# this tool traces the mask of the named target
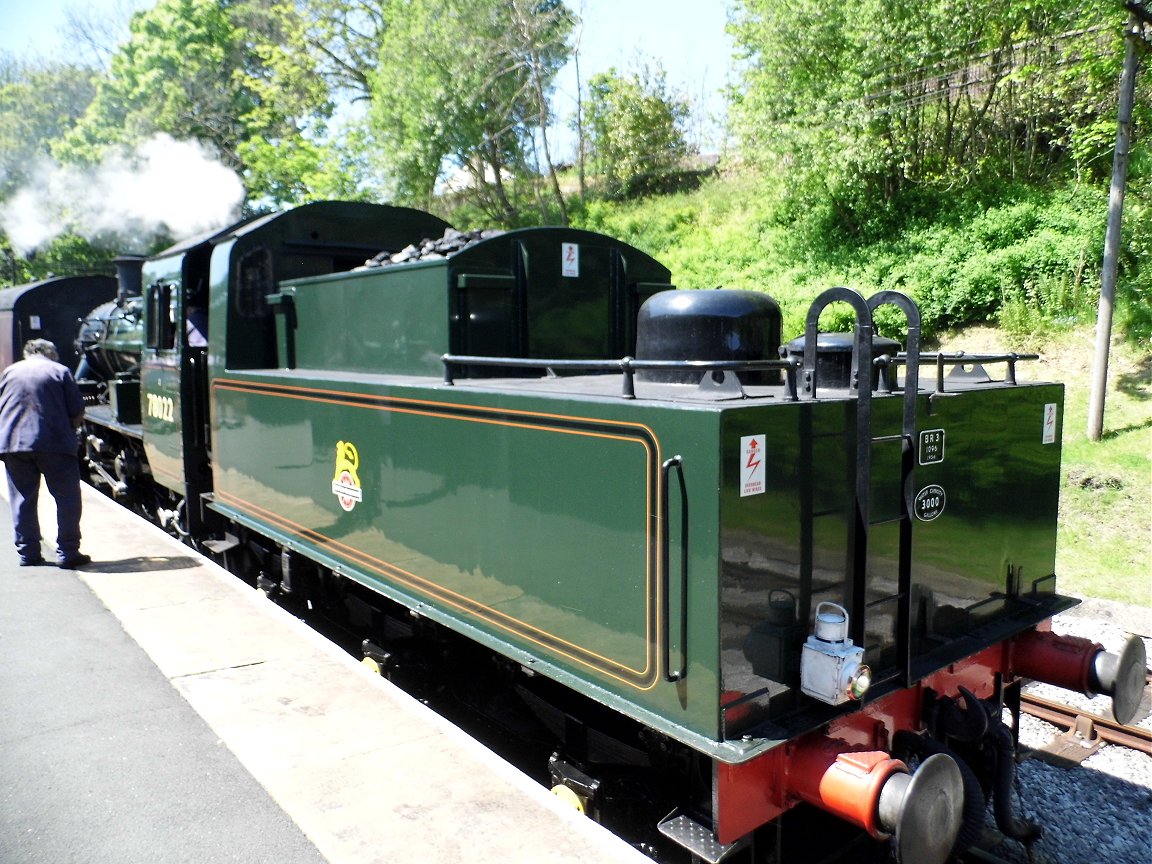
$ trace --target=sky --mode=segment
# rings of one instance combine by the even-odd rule
[[[719,92],[727,85],[731,46],[725,31],[730,0],[568,0],[569,5],[584,21],[578,34],[581,76],[585,82],[594,74],[614,66],[621,72],[636,70],[642,63],[658,61],[665,69],[667,85],[700,108],[696,116],[702,120],[722,114],[724,101]],[[90,8],[123,23],[124,36],[130,11],[151,6],[151,0],[0,0],[0,50],[26,59],[57,55],[67,49],[63,34],[68,10],[83,12]],[[576,75],[570,63],[557,80],[556,109],[562,116],[575,113]],[[715,146],[715,131],[697,129],[703,150]]]
[[[0,50],[27,59],[37,57],[58,55],[66,46],[62,35],[68,10],[82,12],[90,9],[111,16],[112,21],[123,22],[123,34],[127,37],[127,21],[132,12],[151,5],[150,0],[0,0]]]
[[[722,91],[728,83],[732,42],[725,32],[731,0],[568,0],[583,22],[579,38],[581,77],[586,81],[591,75],[615,66],[620,72],[634,70],[644,62],[659,61],[665,70],[669,87],[713,115],[722,114],[724,102]],[[557,111],[575,110],[575,75],[570,63],[557,81]],[[565,109],[562,98],[568,95],[571,109]]]

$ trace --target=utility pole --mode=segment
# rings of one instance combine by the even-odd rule
[[[1099,441],[1102,435],[1112,323],[1115,300],[1124,197],[1126,187],[1135,85],[1138,65],[1137,40],[1142,41],[1144,23],[1152,23],[1152,16],[1143,0],[1127,3],[1130,15],[1125,29],[1125,56],[1120,88],[1117,137],[1110,193],[1102,273],[1087,429],[1090,440]]]

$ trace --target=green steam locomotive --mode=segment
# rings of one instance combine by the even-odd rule
[[[1003,833],[1028,841],[1038,830],[1010,810],[1013,737],[1000,718],[1027,677],[1112,696],[1120,719],[1131,719],[1143,688],[1144,646],[1136,639],[1119,655],[1049,632],[1048,619],[1076,602],[1056,592],[1055,561],[1063,386],[1017,382],[1018,356],[921,353],[918,309],[904,295],[832,289],[814,300],[804,332],[785,344],[778,306],[759,292],[674,290],[668,269],[645,253],[604,235],[556,227],[464,236],[433,215],[402,208],[328,201],[248,221],[183,243],[139,264],[139,339],[127,362],[91,378],[84,451],[93,481],[194,544],[255,573],[263,590],[339,614],[366,630],[365,660],[393,676],[418,675],[420,650],[449,658],[481,692],[551,736],[554,792],[608,823],[623,800],[665,845],[707,861],[769,859],[800,803],[884,841],[908,864],[940,863],[979,834],[990,795]],[[882,305],[904,320],[906,350],[874,333],[874,314]],[[856,320],[852,334],[819,333],[822,311],[842,303]]]

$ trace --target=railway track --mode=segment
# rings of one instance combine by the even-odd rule
[[[1042,698],[1025,692],[1021,698],[1021,709],[1029,715],[1066,730],[1048,745],[1032,752],[1052,761],[1069,761],[1078,763],[1094,753],[1104,744],[1115,744],[1152,756],[1152,731],[1139,727],[1123,725],[1112,719],[1065,704]]]

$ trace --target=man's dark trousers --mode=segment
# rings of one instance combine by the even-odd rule
[[[57,557],[62,561],[79,555],[80,537],[78,529],[82,507],[79,483],[79,461],[75,455],[43,452],[14,452],[2,455],[7,471],[10,504],[14,517],[16,550],[22,560],[35,560],[41,557],[41,538],[37,507],[42,475],[56,503],[58,519]]]

